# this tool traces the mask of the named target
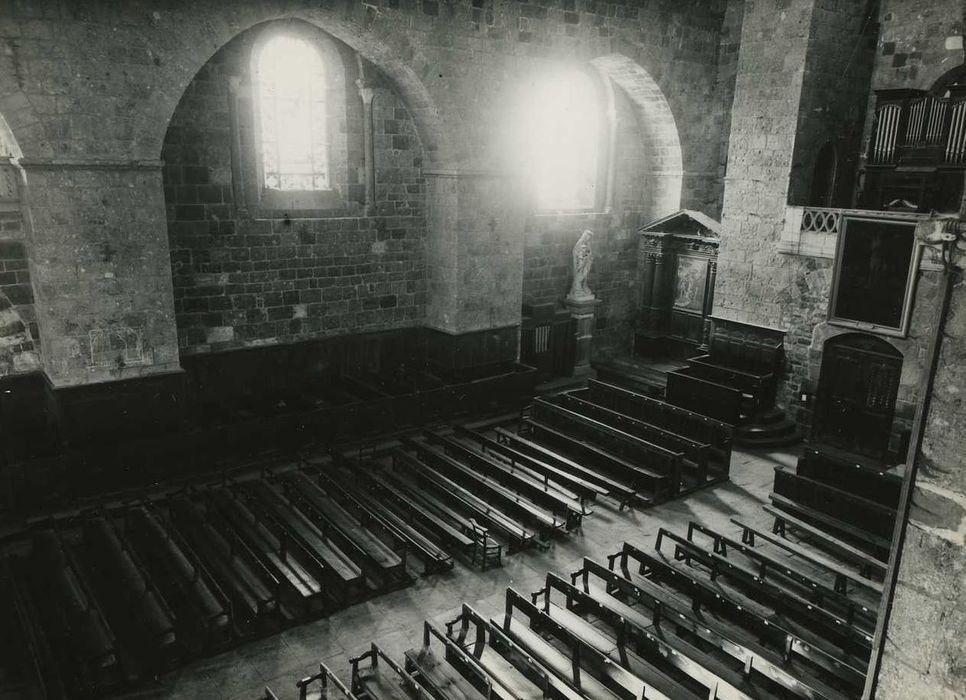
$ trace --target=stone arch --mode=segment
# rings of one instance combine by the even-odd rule
[[[672,213],[680,208],[684,172],[682,150],[676,121],[668,101],[660,87],[648,71],[631,59],[618,53],[593,58],[590,62],[602,76],[608,78],[626,94],[635,107],[644,139],[649,165],[645,175],[651,181],[647,189],[649,200],[646,204],[650,215],[656,218]]]
[[[391,31],[389,20],[379,15],[369,19],[354,17],[345,12],[322,8],[276,12],[248,9],[245,15],[224,13],[220,9],[205,17],[194,16],[177,35],[180,46],[165,45],[164,51],[167,56],[178,56],[178,62],[169,72],[164,100],[155,113],[159,116],[148,125],[152,153],[160,153],[166,130],[182,95],[194,77],[220,48],[236,36],[256,25],[276,20],[296,19],[308,22],[347,45],[380,70],[391,82],[411,112],[429,165],[450,168],[454,162],[454,147],[445,130],[440,110],[421,77],[428,74],[429,64],[407,38]]]

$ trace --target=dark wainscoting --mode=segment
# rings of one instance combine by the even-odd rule
[[[0,379],[0,521],[23,516],[42,507],[65,507],[78,498],[225,470],[272,457],[383,434],[428,423],[521,406],[532,397],[536,371],[516,363],[517,327],[452,336],[423,328],[335,337],[293,344],[184,357],[182,373],[62,389],[51,388],[42,374]]]

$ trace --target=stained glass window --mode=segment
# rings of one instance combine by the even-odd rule
[[[266,43],[258,54],[256,72],[257,109],[259,118],[263,185],[265,189],[306,191],[329,189],[325,107],[325,76],[323,63],[319,51],[301,38],[289,36],[275,36]]]

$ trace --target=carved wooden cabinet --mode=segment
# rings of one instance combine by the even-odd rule
[[[700,212],[683,210],[639,228],[638,268],[639,302],[638,328],[635,338],[636,353],[649,356],[687,357],[706,349],[710,330],[710,314],[713,302],[720,224]]]

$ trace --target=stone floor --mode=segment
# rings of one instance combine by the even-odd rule
[[[444,622],[455,618],[465,601],[487,616],[502,610],[506,586],[528,594],[541,588],[547,570],[568,574],[579,568],[585,554],[600,558],[619,549],[624,541],[651,548],[659,526],[685,532],[688,521],[693,519],[724,532],[738,533],[730,518],[738,516],[749,525],[771,524],[759,505],[765,502],[773,484],[772,464],[794,464],[798,452],[753,453],[734,451],[730,482],[651,509],[620,512],[608,503],[594,504],[594,514],[585,517],[582,531],[554,542],[547,551],[530,550],[505,557],[503,567],[483,572],[458,564],[452,572],[420,578],[407,588],[350,607],[328,617],[240,647],[229,652],[191,664],[159,679],[154,685],[139,692],[136,697],[192,699],[257,700],[267,684],[284,700],[296,697],[295,680],[318,670],[319,661],[325,662],[344,682],[349,683],[349,658],[363,652],[373,640],[401,664],[404,651],[420,643],[424,619]]]

